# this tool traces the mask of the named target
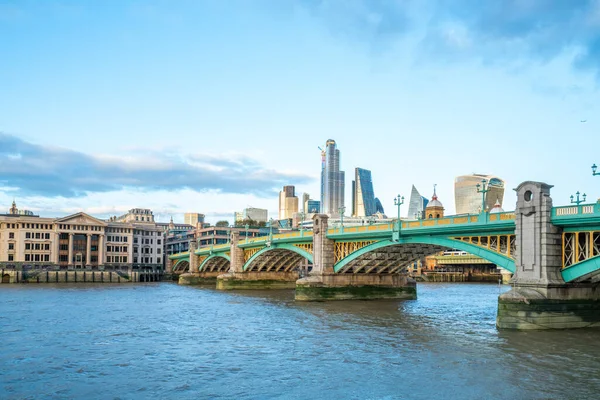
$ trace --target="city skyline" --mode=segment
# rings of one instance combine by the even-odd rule
[[[586,192],[591,203],[600,196],[600,189],[591,176],[590,165],[600,163],[594,133],[600,128],[598,90],[600,66],[597,47],[600,7],[596,1],[554,6],[542,3],[505,4],[506,13],[487,2],[479,5],[447,4],[431,1],[398,7],[391,3],[360,1],[351,4],[292,1],[287,7],[247,2],[110,3],[91,2],[69,4],[50,1],[4,4],[0,6],[0,35],[11,39],[0,44],[3,95],[0,99],[0,202],[6,209],[13,200],[43,216],[58,216],[80,211],[106,217],[139,207],[152,209],[158,221],[183,220],[183,212],[203,212],[208,222],[232,218],[233,211],[249,206],[264,207],[277,216],[277,193],[283,185],[295,185],[298,193],[319,193],[318,145],[333,136],[343,149],[342,171],[359,165],[372,171],[378,182],[377,193],[389,215],[397,193],[408,198],[412,185],[425,189],[437,182],[438,194],[449,215],[455,211],[453,181],[456,176],[475,173],[500,175],[506,182],[504,210],[514,209],[514,186],[533,178],[555,186],[552,193],[556,205],[566,204],[576,191]]]

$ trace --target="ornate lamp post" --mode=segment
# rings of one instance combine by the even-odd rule
[[[397,211],[398,227],[398,231],[400,231],[401,224],[400,219],[400,209],[402,204],[404,204],[404,197],[398,194],[396,198],[394,198],[394,205],[398,206],[397,207]]]
[[[597,167],[596,164],[593,164],[591,168],[592,168],[593,176],[600,175],[600,172],[595,172],[597,171]]]
[[[343,234],[343,220],[344,214],[346,207],[344,206],[340,206],[338,210],[340,214],[340,225],[341,231]]]
[[[578,190],[576,193],[576,200],[574,200],[574,196],[572,194],[570,197],[571,203],[579,205],[581,203],[585,202],[586,200],[586,194],[584,193],[581,200],[580,199],[580,193]]]
[[[481,180],[482,184],[478,184],[476,185],[477,189],[477,193],[482,193],[482,207],[481,211],[484,212],[485,212],[485,195],[489,190],[488,186],[487,188],[487,183],[485,179]]]

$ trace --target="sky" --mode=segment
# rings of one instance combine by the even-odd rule
[[[408,198],[401,214],[405,217],[412,184],[429,199],[434,185],[448,215],[454,213],[454,177],[472,173],[495,174],[506,181],[504,210],[512,210],[517,199],[512,189],[528,179],[555,185],[551,193],[555,205],[568,205],[569,196],[580,190],[593,202],[600,197],[600,177],[592,177],[590,165],[600,162],[600,0],[227,0],[0,0],[0,209],[9,208],[12,201],[43,216],[61,216],[82,211],[101,217],[124,214],[130,208],[152,208],[158,221],[183,221],[183,212],[203,212],[208,222],[233,218],[233,213],[247,207],[268,208],[270,216],[277,218],[278,193],[283,185],[295,185],[297,194],[306,192],[318,200],[320,187],[320,150],[327,139],[335,139],[341,152],[341,168],[346,171],[346,204],[349,208],[354,167],[371,169],[375,194],[391,217],[397,213],[392,201],[398,193]]]

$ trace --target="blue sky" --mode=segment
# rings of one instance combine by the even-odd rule
[[[454,212],[453,177],[474,172],[495,174],[506,180],[505,210],[514,209],[515,198],[511,189],[524,180],[539,180],[555,185],[552,194],[556,205],[565,204],[578,189],[593,199],[600,198],[600,178],[591,176],[590,164],[600,162],[600,1],[556,0],[485,1],[461,0],[248,0],[212,1],[108,0],[104,1],[0,0],[0,204],[7,208],[14,197],[19,205],[52,217],[82,210],[100,216],[119,214],[133,207],[151,207],[162,221],[187,211],[204,212],[211,223],[247,206],[265,207],[276,217],[278,189],[286,183],[319,198],[320,153],[317,148],[330,138],[337,140],[347,178],[346,200],[350,203],[350,183],[354,167],[368,168],[373,172],[374,189],[389,215],[395,215],[392,198],[399,193],[408,197],[412,183],[429,198],[435,184],[448,213]]]

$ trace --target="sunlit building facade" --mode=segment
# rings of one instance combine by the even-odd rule
[[[488,211],[494,208],[497,201],[502,207],[505,185],[505,181],[493,175],[474,174],[455,177],[455,186],[454,184],[456,214],[475,214],[481,212],[482,206],[482,201],[485,195],[485,208],[483,211]],[[483,185],[483,182],[485,182],[487,193],[483,194],[477,191],[477,184]]]
[[[282,190],[279,195],[279,218],[280,220],[292,218],[294,214],[298,212],[298,198],[295,194],[295,186],[284,186]]]

